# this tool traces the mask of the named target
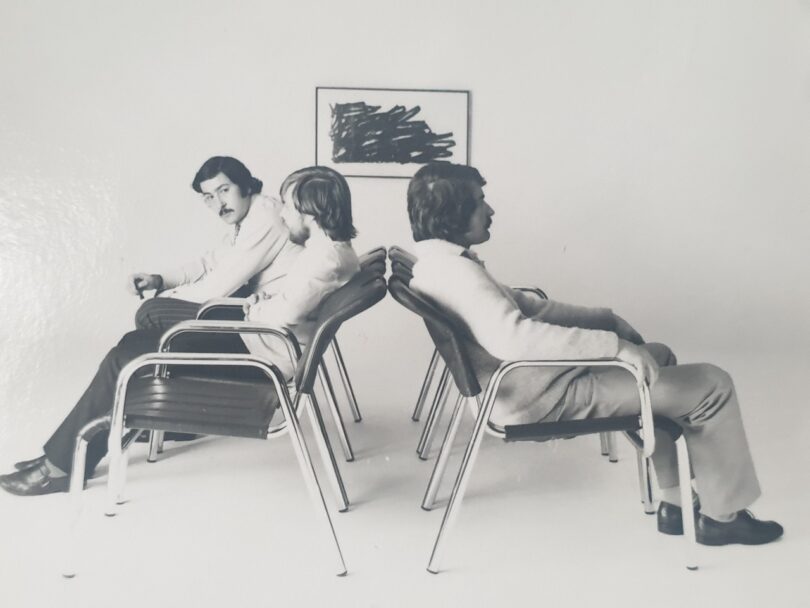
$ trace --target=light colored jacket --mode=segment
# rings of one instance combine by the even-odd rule
[[[275,198],[257,194],[252,196],[249,211],[241,223],[224,236],[220,245],[179,268],[161,273],[165,290],[159,295],[200,303],[212,298],[229,296],[246,283],[252,292],[260,295],[274,291],[273,284],[283,279],[303,248],[289,241],[289,231],[280,216],[282,203]]]
[[[495,280],[473,253],[455,244],[440,239],[417,242],[415,250],[418,259],[413,268],[412,287],[435,302],[468,329],[474,339],[468,345],[479,382],[484,390],[491,375],[502,360],[529,359],[581,359],[614,357],[619,349],[618,336],[613,332],[615,317],[610,309],[581,307],[548,300],[511,289]],[[553,414],[555,408],[561,405],[569,383],[588,369],[583,367],[518,369],[504,379],[491,419],[496,424],[502,425],[534,422]]]
[[[314,322],[321,302],[328,295],[349,281],[361,269],[358,258],[349,241],[332,241],[323,231],[313,228],[309,239],[283,280],[273,283],[270,291],[265,293],[265,298],[250,307],[247,316],[248,320],[286,328],[292,331],[303,350],[310,341],[315,328]],[[270,358],[288,378],[292,376],[294,368],[290,362],[285,348],[276,339],[253,335],[241,335],[250,352]]]

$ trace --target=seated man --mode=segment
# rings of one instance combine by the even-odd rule
[[[247,309],[247,317],[252,320],[290,329],[301,343],[307,343],[314,327],[306,320],[314,313],[324,297],[347,282],[361,267],[349,241],[356,233],[352,223],[350,191],[344,177],[330,169],[315,167],[297,172],[285,181],[282,190],[284,205],[283,214],[290,227],[286,228],[280,216],[274,216],[279,224],[274,229],[305,245],[283,278],[266,285],[260,300],[257,295]],[[86,391],[44,447],[44,455],[23,465],[18,472],[0,477],[0,488],[19,495],[36,495],[67,491],[76,435],[86,423],[111,412],[118,373],[123,367],[137,356],[156,350],[162,329],[131,331],[108,353]],[[251,351],[272,359],[282,372],[291,376],[293,369],[285,349],[269,339],[267,344],[255,336],[246,336]],[[237,335],[204,335],[200,347],[210,352],[246,352],[245,345]],[[100,433],[88,444],[86,477],[90,475],[106,452],[106,433]],[[209,179],[202,183],[203,192],[210,191]]]
[[[756,520],[746,509],[761,493],[748,446],[732,380],[726,372],[710,364],[677,365],[670,350],[661,345],[647,345],[632,327],[608,309],[592,309],[547,301],[507,288],[492,277],[469,247],[487,241],[494,211],[485,200],[482,188],[486,182],[475,168],[435,162],[420,168],[408,186],[408,210],[418,259],[413,269],[412,288],[426,295],[464,323],[478,344],[472,349],[480,384],[485,386],[500,360],[617,358],[640,369],[650,384],[653,413],[675,420],[683,428],[699,493],[698,542],[711,545],[768,543],[783,535],[779,523]],[[623,369],[606,367],[520,368],[504,378],[490,421],[499,425],[629,415],[640,411],[634,378]],[[656,433],[656,451],[652,458],[662,494],[658,515],[659,531],[682,535],[676,452],[672,439],[664,433]]]
[[[254,177],[243,163],[234,158],[217,156],[208,159],[197,172],[192,183],[192,189],[201,194],[205,204],[232,228],[223,238],[219,246],[177,269],[158,274],[136,273],[129,277],[127,284],[130,291],[141,296],[144,290],[157,290],[159,298],[146,300],[136,313],[136,329],[167,329],[179,321],[195,318],[201,303],[212,298],[230,296],[238,292],[261,293],[273,282],[283,277],[295,256],[290,254],[298,248],[287,239],[287,233],[274,218],[280,211],[280,201],[262,194],[262,181]]]

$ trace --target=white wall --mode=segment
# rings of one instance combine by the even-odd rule
[[[496,212],[492,241],[480,250],[492,270],[508,283],[538,283],[557,299],[614,307],[647,337],[667,341],[687,359],[762,358],[786,350],[807,360],[809,284],[807,278],[810,177],[810,1],[554,2],[342,1],[338,2],[37,2],[6,0],[0,9],[0,361],[0,453],[7,459],[32,455],[88,382],[100,357],[130,325],[138,302],[123,291],[125,275],[134,270],[157,271],[200,250],[221,228],[188,186],[196,169],[211,154],[239,156],[274,191],[287,172],[314,161],[314,89],[316,85],[471,89],[473,97],[472,156],[488,181],[487,195]],[[344,330],[344,349],[367,407],[410,407],[429,348],[420,324],[389,300]],[[405,207],[406,180],[353,180],[358,251],[379,244],[410,244]]]

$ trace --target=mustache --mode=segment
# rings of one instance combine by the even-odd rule
[[[233,210],[229,208],[225,207],[222,207],[219,212],[219,216],[221,217],[228,213],[232,212]]]

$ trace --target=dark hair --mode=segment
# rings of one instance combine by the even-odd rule
[[[435,161],[420,168],[409,183],[407,194],[408,212],[414,240],[419,241],[435,238],[457,243],[460,237],[467,231],[471,217],[477,204],[473,191],[474,186],[484,186],[486,182],[477,169],[468,166]]]
[[[353,225],[350,190],[346,179],[339,173],[331,168],[320,166],[314,166],[297,170],[288,176],[281,185],[280,192],[282,196],[286,190],[292,187],[292,199],[296,209],[301,213],[312,215],[320,228],[334,241],[346,241],[355,237],[357,232]]]
[[[227,156],[214,156],[205,161],[196,174],[192,183],[192,188],[199,193],[203,193],[200,186],[201,182],[211,179],[222,173],[235,184],[239,187],[241,196],[246,197],[252,194],[259,194],[262,190],[263,182],[257,178],[253,177],[249,170],[242,162],[235,158]]]

